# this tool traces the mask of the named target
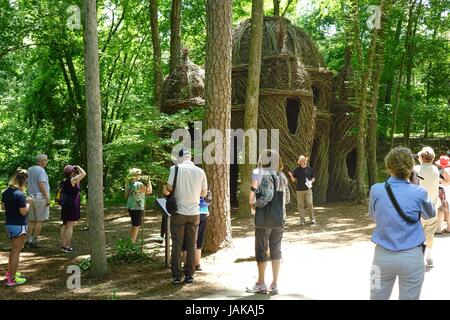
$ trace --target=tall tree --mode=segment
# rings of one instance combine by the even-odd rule
[[[409,26],[408,32],[410,32],[409,41],[405,43],[406,65],[405,64],[406,70],[405,101],[405,107],[408,108],[407,113],[406,120],[404,126],[404,144],[409,147],[410,141],[410,135],[412,123],[412,115],[414,111],[414,104],[412,95],[413,79],[414,60],[416,47],[415,39],[418,23],[419,17],[421,13],[422,5],[422,0],[418,1],[416,12],[412,11],[412,22]],[[413,0],[410,7],[414,8],[416,1],[417,0]]]
[[[385,92],[384,99],[385,104],[391,104],[392,94],[392,90],[394,86],[394,79],[396,74],[392,69],[396,61],[399,61],[399,55],[390,55],[388,60],[386,61],[386,65],[390,67],[386,71],[387,75],[386,86]],[[403,15],[398,18],[396,28],[395,34],[393,35],[392,44],[397,52],[399,48],[400,36],[401,35],[403,19],[404,19]]]
[[[84,0],[84,6],[83,10],[84,18],[84,63],[86,87],[85,85],[87,118],[87,149],[88,157],[87,162],[88,168],[88,211],[90,215],[90,227],[89,231],[91,252],[91,274],[95,277],[102,277],[107,271],[106,250],[105,243],[103,193],[103,156],[101,108],[100,91],[97,28],[96,0]]]
[[[284,17],[286,14],[290,6],[294,1],[295,0],[288,0],[288,1],[285,8],[281,14],[280,8],[281,0],[273,0],[273,7],[274,7],[273,11],[273,15],[275,16],[279,16]]]
[[[371,85],[371,93],[370,102],[368,108],[368,119],[367,142],[367,158],[368,170],[369,186],[371,186],[377,182],[377,129],[378,121],[377,108],[379,96],[379,92],[382,70],[383,70],[385,49],[385,39],[389,25],[387,20],[390,16],[391,2],[390,0],[385,0],[384,11],[381,16],[379,36],[379,40],[376,45],[375,54],[375,69],[372,74]]]
[[[247,77],[246,104],[244,120],[244,131],[251,130],[257,130],[258,124],[258,113],[260,78],[262,41],[264,0],[252,0],[252,14],[250,40],[248,73]],[[247,138],[244,144],[245,147],[244,162],[240,167],[241,179],[240,178],[239,214],[241,215],[250,212],[250,206],[249,202],[250,188],[251,173],[253,165],[250,162],[250,145]],[[253,152],[257,151],[254,147]]]
[[[161,96],[163,80],[162,62],[162,57],[160,39],[159,33],[158,16],[158,0],[150,0],[150,17],[152,38],[153,52],[153,65],[154,77],[153,81],[154,87],[154,102],[155,106],[159,109],[161,108]]]
[[[367,99],[368,91],[367,87],[372,76],[373,66],[379,31],[379,28],[373,28],[372,32],[371,41],[368,50],[366,61],[364,62],[361,38],[360,39],[359,16],[359,1],[354,1],[352,5],[352,31],[354,51],[356,55],[356,59],[357,65],[355,69],[355,98],[357,103],[358,113],[358,129],[356,145],[357,149],[356,170],[356,199],[361,202],[366,196],[365,182],[367,157],[366,150],[367,115]],[[379,9],[382,13],[383,7],[383,0],[380,0]]]
[[[171,22],[170,47],[170,55],[169,72],[172,73],[179,64],[181,60],[181,24],[182,4],[182,0],[172,0],[171,18]]]
[[[215,150],[216,162],[212,164],[206,164],[205,169],[209,185],[212,192],[213,201],[210,207],[211,211],[207,231],[205,250],[214,252],[221,248],[231,244],[230,190],[229,182],[230,146],[227,131],[230,127],[231,119],[231,83],[232,51],[232,0],[206,0],[206,21],[207,39],[205,73],[205,86],[206,106],[205,129],[215,129],[223,135],[223,144],[215,140]]]
[[[273,15],[276,16],[280,16],[280,4],[281,0],[273,0],[273,8],[274,6]]]
[[[403,78],[403,74],[405,57],[405,53],[403,52],[401,56],[400,63],[400,67],[399,74],[397,82],[396,92],[394,98],[393,108],[392,115],[391,136],[390,148],[392,149],[394,147],[395,131],[396,133],[397,123],[398,113],[400,101],[400,91],[402,83]]]

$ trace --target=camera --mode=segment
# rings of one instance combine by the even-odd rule
[[[75,174],[79,174],[80,172],[79,167],[77,166],[75,166],[73,167],[73,171]]]

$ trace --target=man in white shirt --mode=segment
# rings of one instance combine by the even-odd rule
[[[428,198],[435,205],[435,209],[439,207],[439,172],[437,167],[432,164],[435,157],[435,151],[430,147],[425,147],[418,153],[420,165],[415,165],[414,170],[419,177],[419,183],[428,193]],[[431,252],[433,244],[434,236],[438,226],[437,216],[428,220],[422,219],[422,223],[426,239],[426,263],[427,267],[434,267],[433,260],[431,256]]]
[[[195,270],[195,256],[198,226],[200,221],[199,210],[199,206],[200,196],[205,197],[207,194],[207,181],[205,172],[191,161],[191,155],[188,149],[183,149],[179,151],[178,171],[174,194],[177,205],[177,213],[171,215],[170,221],[172,242],[171,262],[172,276],[172,284],[180,284],[183,271],[181,267],[181,255],[183,240],[185,240],[187,250],[186,261],[184,268],[185,277],[184,279],[185,283],[192,283]],[[172,191],[174,183],[175,171],[175,166],[171,166],[170,172],[166,187],[168,191]]]
[[[39,154],[36,158],[37,164],[28,169],[28,193],[35,199],[30,206],[29,213],[28,231],[27,244],[33,248],[42,248],[37,241],[42,229],[43,223],[49,219],[50,191],[48,176],[45,169],[48,163],[48,157],[44,154]]]

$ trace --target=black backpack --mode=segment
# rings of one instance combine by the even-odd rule
[[[175,171],[174,180],[171,193],[167,196],[166,197],[166,209],[169,214],[173,214],[177,212],[177,205],[175,197],[175,191],[177,179],[178,171],[178,166],[175,166]]]

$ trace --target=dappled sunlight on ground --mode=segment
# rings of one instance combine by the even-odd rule
[[[73,245],[77,250],[70,254],[60,252],[58,212],[52,211],[52,222],[44,226],[42,243],[45,249],[25,249],[21,256],[20,271],[28,278],[27,285],[0,291],[0,299],[206,299],[330,299],[368,299],[369,273],[374,247],[369,238],[375,225],[367,216],[367,206],[349,203],[333,203],[315,208],[317,225],[299,226],[299,214],[292,210],[288,211],[282,247],[283,257],[279,282],[280,294],[275,296],[250,294],[245,292],[245,286],[252,286],[256,280],[257,272],[255,258],[253,216],[232,218],[233,241],[231,246],[212,254],[205,253],[201,263],[204,271],[196,272],[194,284],[171,285],[170,269],[164,268],[164,249],[158,241],[161,217],[157,212],[146,211],[144,249],[156,256],[157,260],[150,264],[135,263],[109,264],[109,273],[101,280],[96,280],[83,273],[81,280],[81,289],[67,290],[67,268],[89,257],[89,233],[80,230],[85,224],[85,216],[75,227]],[[130,223],[128,212],[123,208],[113,208],[105,213],[105,224],[107,251],[110,255],[117,240],[129,237]],[[9,243],[4,232],[0,234],[0,279],[6,270]],[[450,247],[450,234],[444,234],[436,238],[436,253],[445,249],[445,242]],[[442,279],[437,278],[435,269],[427,273],[428,282],[443,287]],[[437,269],[450,267],[450,261],[436,258]],[[439,292],[424,285],[424,290],[432,297],[441,298]],[[266,273],[268,285],[271,280],[270,262]]]

